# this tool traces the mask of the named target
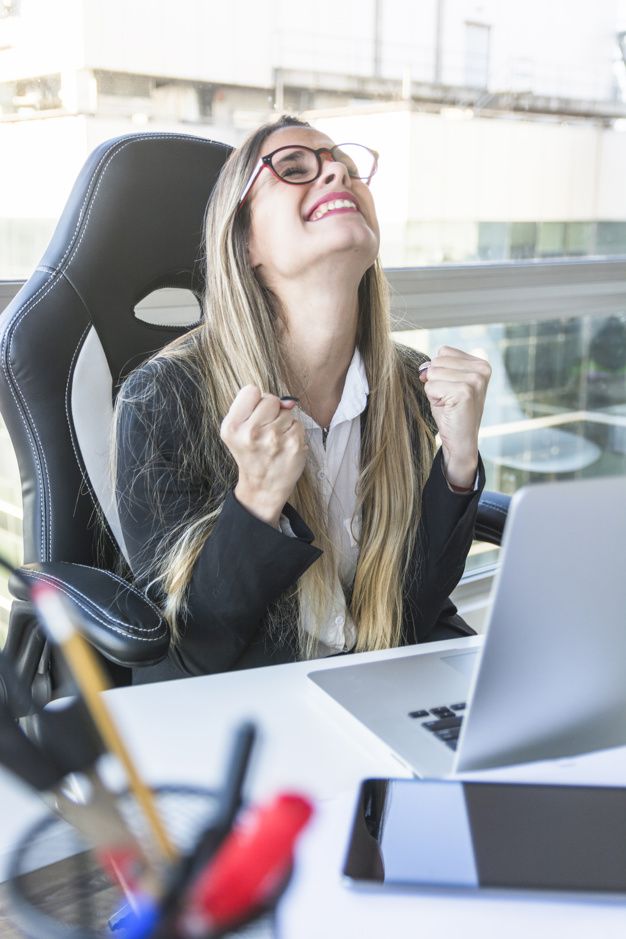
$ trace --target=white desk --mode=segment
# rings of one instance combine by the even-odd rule
[[[282,907],[282,939],[352,938],[373,939],[398,937],[486,939],[506,933],[508,939],[539,939],[567,931],[569,938],[595,936],[620,939],[626,934],[626,904],[596,901],[525,898],[517,896],[383,894],[357,892],[343,885],[339,875],[357,785],[364,776],[410,775],[377,739],[329,702],[304,676],[314,667],[343,666],[356,662],[358,655],[327,662],[304,663],[110,691],[108,699],[142,772],[151,783],[181,782],[218,786],[233,729],[244,718],[253,718],[261,728],[261,740],[250,772],[248,793],[254,798],[264,798],[286,787],[305,792],[317,799],[317,818],[302,841],[295,881]],[[33,803],[1,777],[3,847],[16,838],[15,810],[33,812]],[[561,770],[572,781],[586,781],[610,771],[607,755]],[[611,781],[626,782],[626,748],[610,758]],[[414,647],[362,656],[379,658],[414,654]],[[542,768],[520,768],[520,778],[542,778]],[[453,647],[463,648],[480,640],[458,639]],[[12,817],[6,815],[6,805],[11,805]]]

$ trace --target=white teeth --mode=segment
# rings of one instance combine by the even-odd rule
[[[342,199],[336,199],[338,200],[329,201],[324,203],[316,209],[310,219],[313,221],[320,219],[331,210],[341,208],[351,208],[356,210],[357,208],[356,204],[350,200]]]

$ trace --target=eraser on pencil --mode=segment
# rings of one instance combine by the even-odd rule
[[[73,624],[66,607],[62,594],[58,588],[49,583],[40,582],[33,585],[31,594],[36,610],[40,614],[41,622],[49,638],[56,644],[62,644],[73,636],[75,632]]]

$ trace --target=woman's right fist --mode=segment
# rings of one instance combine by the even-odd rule
[[[259,518],[276,527],[282,510],[304,469],[307,450],[303,425],[293,412],[297,402],[291,400],[283,401],[274,395],[264,394],[254,385],[247,385],[239,391],[221,425],[221,437],[238,465],[239,477],[235,492],[238,501]]]

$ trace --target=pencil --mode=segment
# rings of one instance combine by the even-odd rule
[[[159,816],[152,792],[142,780],[102,697],[102,692],[108,690],[107,682],[96,658],[89,646],[77,630],[64,598],[56,588],[49,584],[37,584],[32,591],[33,600],[40,615],[49,638],[59,647],[71,671],[94,722],[108,750],[118,758],[126,773],[130,788],[145,818],[158,850],[166,861],[171,862],[176,859],[177,854]]]

